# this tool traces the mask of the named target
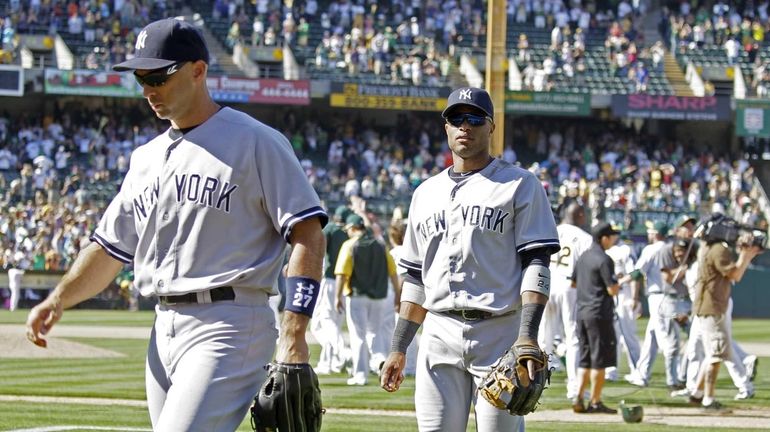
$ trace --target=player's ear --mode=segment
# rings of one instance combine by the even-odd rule
[[[198,60],[200,61],[195,61],[192,65],[193,69],[192,73],[193,77],[196,81],[200,79],[205,78],[205,73],[207,69],[207,65],[205,62]]]
[[[489,122],[491,123],[490,132],[490,136],[492,135],[495,129],[495,125],[496,126],[494,122]]]

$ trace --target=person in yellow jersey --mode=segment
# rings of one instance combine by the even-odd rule
[[[394,261],[389,252],[366,230],[363,218],[355,213],[346,218],[345,229],[350,239],[342,245],[337,260],[335,272],[337,278],[336,305],[338,311],[345,310],[352,358],[351,378],[347,380],[347,385],[366,385],[371,362],[379,364],[385,361],[387,354],[377,347],[385,346],[378,339],[391,337],[380,330],[382,326],[383,308],[390,308],[386,301],[389,277],[395,292],[395,303],[398,304],[400,297],[400,286]]]

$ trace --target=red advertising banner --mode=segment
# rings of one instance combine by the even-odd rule
[[[615,116],[620,117],[655,119],[690,120],[705,120],[710,121],[719,120],[726,121],[731,119],[730,97],[701,97],[634,94],[632,95],[613,95],[611,102],[612,111]]]
[[[207,77],[207,85],[214,100],[224,102],[273,104],[296,105],[310,105],[310,82],[306,80],[289,81],[277,79],[263,79],[235,78],[224,76]]]

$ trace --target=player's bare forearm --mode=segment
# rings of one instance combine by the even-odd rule
[[[423,322],[427,314],[427,310],[420,305],[407,301],[401,301],[399,315],[403,319],[414,322],[421,325]]]
[[[65,274],[60,282],[47,298],[31,310],[27,318],[26,329],[27,338],[33,343],[42,347],[47,347],[47,341],[41,337],[48,333],[53,326],[61,317],[64,310],[92,297],[105,289],[121,270],[123,264],[109,255],[96,243],[92,243],[81,251],[70,270]]]
[[[94,241],[79,253],[73,265],[50,295],[58,297],[64,310],[94,296],[104,290],[116,277],[122,268],[124,264],[105,252],[103,248]]]
[[[305,336],[306,329],[310,319],[308,316],[290,311],[284,311],[282,316],[280,337],[276,354],[276,360],[280,362],[289,363],[309,363],[309,350]]]
[[[287,277],[302,276],[320,280],[322,276],[322,267],[326,244],[326,240],[321,229],[321,225],[317,217],[299,222],[292,229],[290,237],[290,242],[292,246],[291,254],[287,266]]]
[[[292,248],[287,267],[287,277],[305,277],[320,281],[322,274],[322,266],[325,247],[325,239],[318,219],[314,218],[297,223],[292,229],[290,240]],[[309,352],[305,336],[310,317],[306,315],[286,310],[282,316],[280,338],[276,355],[276,361],[288,363],[307,363],[309,359]]]
[[[522,295],[522,305],[527,304],[540,304],[544,305],[547,304],[548,297],[541,293],[533,291],[525,291]]]

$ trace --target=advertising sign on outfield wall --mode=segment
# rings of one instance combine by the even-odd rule
[[[589,116],[591,113],[591,95],[582,93],[535,92],[523,91],[518,91],[514,92],[506,92],[505,97],[505,113],[522,114],[550,115],[561,116]]]
[[[288,81],[277,79],[262,79],[236,78],[225,76],[209,76],[206,81],[213,100],[220,102],[250,103],[292,105],[310,105],[310,83],[306,80]],[[45,69],[45,92],[51,94],[123,97],[142,97],[142,90],[131,73],[118,73],[106,71],[78,70],[66,71],[54,69]]]
[[[736,117],[735,132],[737,136],[745,136],[770,137],[770,101],[766,100],[736,100]]]
[[[652,95],[648,94],[634,94],[630,95],[613,95],[611,101],[612,112],[614,116],[619,117],[650,119],[684,120],[693,121],[727,121],[731,120],[731,110],[729,97],[718,97],[712,96],[708,97]]]
[[[397,86],[385,85],[375,85],[352,83],[332,83],[330,98],[330,107],[382,109],[424,111],[442,111],[446,106],[446,99],[451,92],[450,88],[442,87]]]
[[[271,104],[294,105],[310,105],[310,83],[306,80],[289,81],[277,79],[263,79],[235,78],[224,76],[207,77],[207,85],[214,101],[225,102]]]
[[[45,93],[50,94],[78,95],[89,96],[130,97],[141,97],[141,90],[132,75],[100,70],[71,70],[45,69]]]

